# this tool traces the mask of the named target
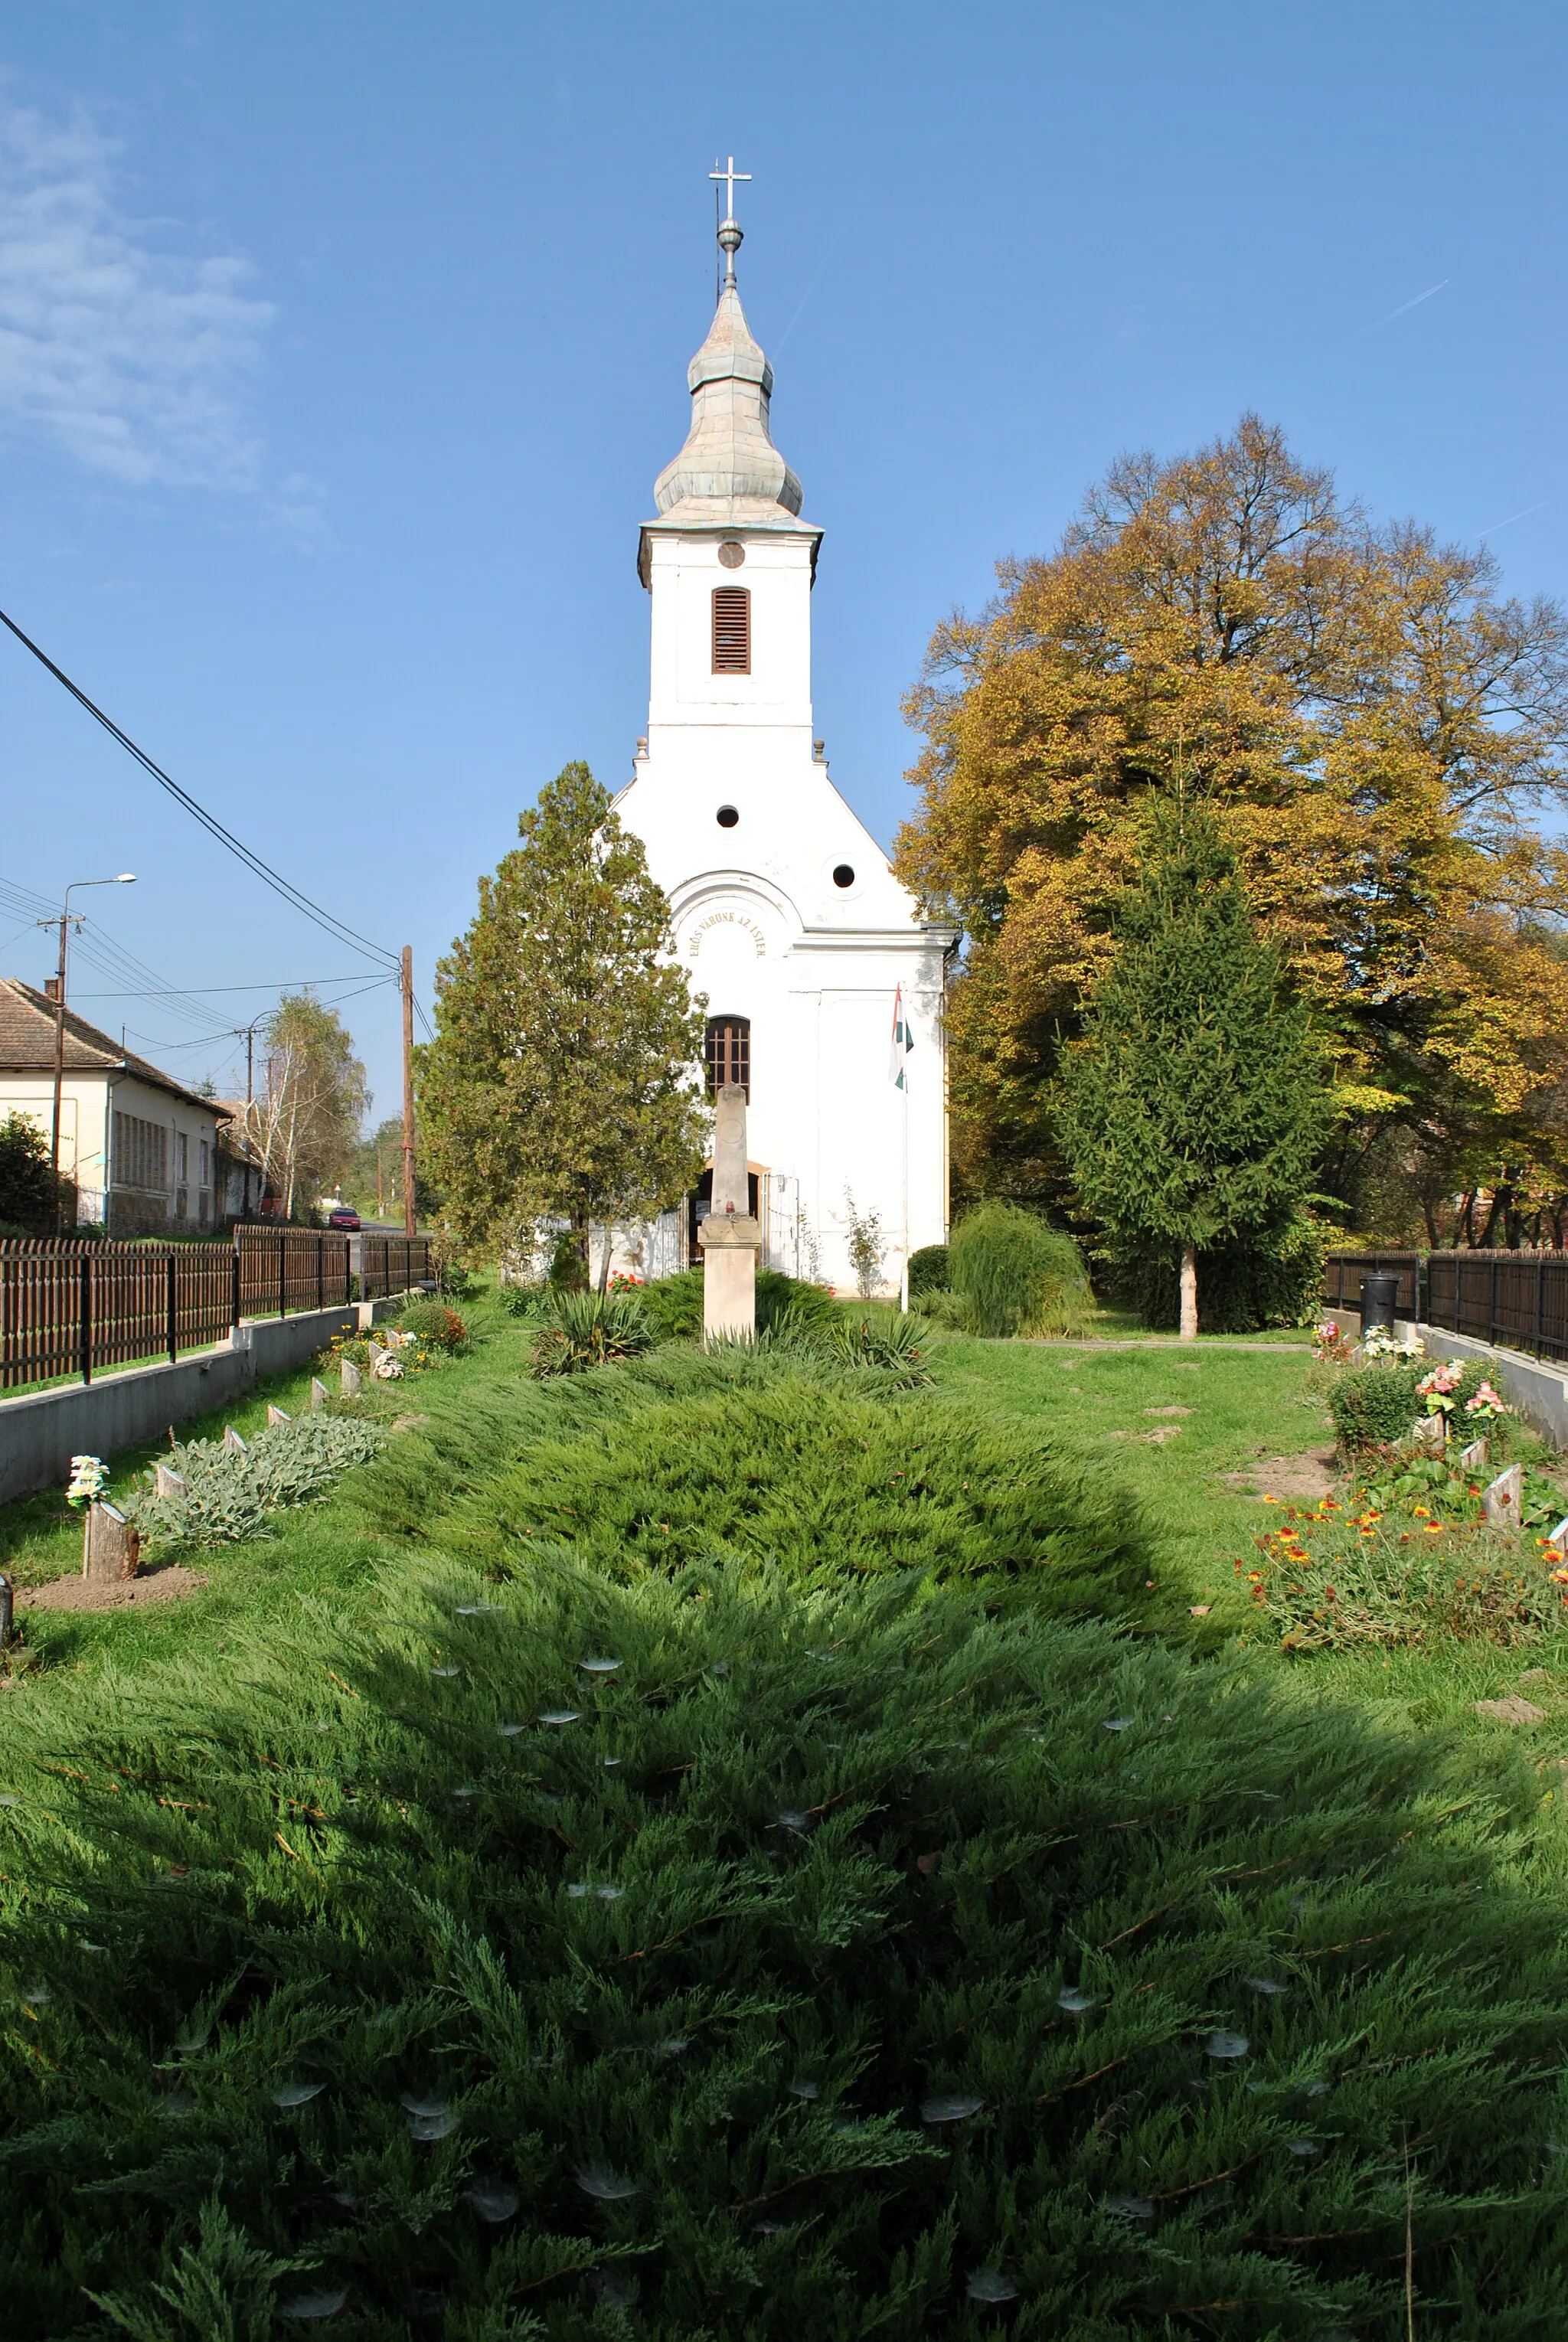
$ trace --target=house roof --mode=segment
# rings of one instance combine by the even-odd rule
[[[115,1041],[66,1006],[65,1020],[64,1066],[70,1073],[126,1074],[223,1120],[227,1110],[222,1103],[197,1093]],[[53,1072],[56,1010],[47,996],[18,979],[0,979],[0,1074]]]
[[[220,1116],[228,1116],[227,1126],[221,1135],[224,1152],[232,1162],[265,1169],[265,1157],[248,1133],[246,1103],[242,1100],[220,1099],[211,1102]]]

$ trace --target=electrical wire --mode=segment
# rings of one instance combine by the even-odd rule
[[[238,839],[165,771],[40,648],[2,608],[0,622],[177,804],[193,816],[210,835],[298,912],[370,960],[395,966],[398,956],[369,941],[312,900]]]

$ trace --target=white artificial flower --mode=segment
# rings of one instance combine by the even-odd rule
[[[397,1358],[390,1355],[385,1355],[377,1361],[375,1370],[375,1376],[382,1379],[400,1378],[404,1373],[404,1367]]]
[[[67,1504],[89,1503],[97,1497],[108,1485],[110,1476],[103,1459],[95,1456],[82,1454],[71,1457],[72,1476],[65,1493]]]

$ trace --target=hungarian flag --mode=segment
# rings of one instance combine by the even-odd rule
[[[914,1046],[913,1037],[904,1006],[901,984],[895,991],[893,1025],[890,1046],[889,1077],[894,1086],[904,1090],[906,1086],[905,1058]]]

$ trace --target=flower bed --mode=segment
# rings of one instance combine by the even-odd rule
[[[1255,1610],[1274,1628],[1283,1647],[1303,1651],[1363,1644],[1403,1646],[1447,1636],[1488,1639],[1506,1645],[1568,1631],[1568,1566],[1544,1533],[1562,1506],[1561,1492],[1536,1474],[1524,1479],[1523,1539],[1494,1531],[1483,1517],[1482,1486],[1438,1460],[1384,1455],[1384,1475],[1345,1503],[1327,1496],[1314,1507],[1288,1507],[1280,1524],[1257,1538],[1257,1563],[1243,1571]]]

